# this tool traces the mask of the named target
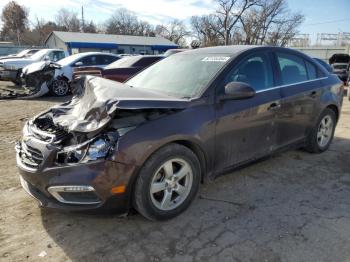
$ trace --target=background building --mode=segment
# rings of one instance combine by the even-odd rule
[[[125,54],[157,54],[162,53],[169,49],[178,48],[178,45],[162,37],[130,36],[132,35],[116,35],[102,34],[88,33],[68,32],[54,31],[46,38],[45,45],[49,48],[59,48],[64,50],[71,54],[82,52],[97,51]]]

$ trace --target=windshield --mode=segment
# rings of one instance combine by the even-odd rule
[[[33,60],[39,61],[43,60],[44,56],[47,54],[47,50],[43,49],[44,50],[41,50],[37,52],[30,57]]]
[[[110,69],[126,67],[130,67],[135,63],[142,57],[139,56],[132,56],[128,57],[125,57],[118,60],[112,63],[105,67],[105,69]]]
[[[216,74],[227,62],[230,58],[228,54],[184,54],[180,53],[166,58],[146,69],[125,83],[130,86],[167,94],[173,96],[182,98],[183,97],[189,98],[193,97],[205,88],[210,81]]]

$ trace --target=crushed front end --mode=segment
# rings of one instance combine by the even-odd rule
[[[21,182],[24,189],[38,200],[42,206],[72,210],[102,209],[117,210],[122,213],[128,210],[131,197],[132,181],[140,165],[128,159],[119,145],[123,140],[139,126],[146,122],[153,121],[184,107],[184,101],[167,101],[168,97],[157,97],[150,99],[145,98],[148,93],[128,87],[120,83],[96,77],[87,77],[77,81],[73,86],[73,97],[71,101],[53,107],[28,121],[23,128],[23,139],[16,144],[17,162],[21,176]]]
[[[21,81],[24,89],[28,91],[27,97],[32,98],[41,97],[49,92],[49,88],[52,84],[55,78],[55,70],[61,68],[61,66],[55,63],[51,62],[43,61],[45,62],[40,62],[32,64],[24,68],[21,75]]]
[[[114,162],[113,157],[118,137],[117,132],[109,132],[89,138],[84,134],[79,135],[70,133],[55,125],[50,118],[44,115],[26,123],[23,130],[23,139],[16,144],[17,162],[21,176],[21,184],[28,193],[37,199],[42,206],[72,210],[83,210],[101,208],[114,209],[125,213],[128,207],[127,188],[127,180],[135,170],[135,166]]]

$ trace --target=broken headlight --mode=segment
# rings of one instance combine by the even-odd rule
[[[97,160],[97,159],[106,157],[110,150],[113,146],[110,140],[103,138],[99,138],[89,145],[86,156],[88,159],[89,160]]]
[[[114,150],[115,145],[117,141],[117,134],[112,132],[98,136],[99,137],[95,138],[87,141],[79,145],[73,146],[65,147],[62,151],[58,152],[56,161],[58,164],[83,163],[108,157]]]

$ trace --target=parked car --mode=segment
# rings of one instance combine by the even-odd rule
[[[23,68],[23,73],[21,77],[24,81],[26,86],[34,86],[40,89],[43,85],[43,81],[36,81],[41,79],[41,75],[45,76],[45,84],[48,88],[47,90],[53,95],[59,96],[63,96],[69,94],[69,83],[72,79],[74,69],[82,67],[88,67],[101,68],[106,65],[110,64],[116,60],[120,59],[120,56],[114,54],[98,52],[86,52],[69,56],[55,63],[44,61],[32,64]],[[48,79],[46,77],[51,68],[52,72],[52,78]]]
[[[30,64],[41,61],[52,61],[56,62],[66,57],[66,53],[62,50],[56,49],[42,49],[31,56],[27,58],[16,58],[6,59],[0,60],[0,80],[11,81],[17,84],[21,83],[20,79],[22,68]]]
[[[14,58],[24,58],[32,56],[34,54],[40,50],[41,49],[27,49],[23,50],[16,54],[11,54],[6,56],[2,56],[1,55],[0,60]]]
[[[315,58],[315,56],[313,59],[324,67],[329,73],[333,73],[333,69],[331,65],[330,65],[326,62],[323,60],[319,58]]]
[[[332,66],[333,70],[334,73],[345,83],[346,83],[348,76],[349,72],[348,69],[348,65],[350,61],[350,55],[346,54],[334,54],[329,60],[329,64]]]
[[[131,206],[147,218],[154,220],[169,219],[183,212],[190,204],[196,195],[201,181],[208,181],[227,171],[287,148],[302,147],[313,153],[321,153],[330,147],[341,109],[343,93],[343,86],[338,77],[330,73],[308,56],[297,51],[280,47],[254,46],[226,46],[197,49],[173,55],[147,68],[123,84],[98,77],[79,78],[73,85],[73,100],[54,107],[28,121],[23,128],[23,139],[16,146],[20,178],[23,188],[45,207],[69,210],[111,209],[125,214]]]
[[[93,75],[98,76],[120,82],[123,82],[144,69],[149,66],[159,61],[164,58],[164,56],[158,55],[139,55],[133,56],[125,57],[113,63],[102,68],[78,68],[74,73],[73,79],[85,75]]]

